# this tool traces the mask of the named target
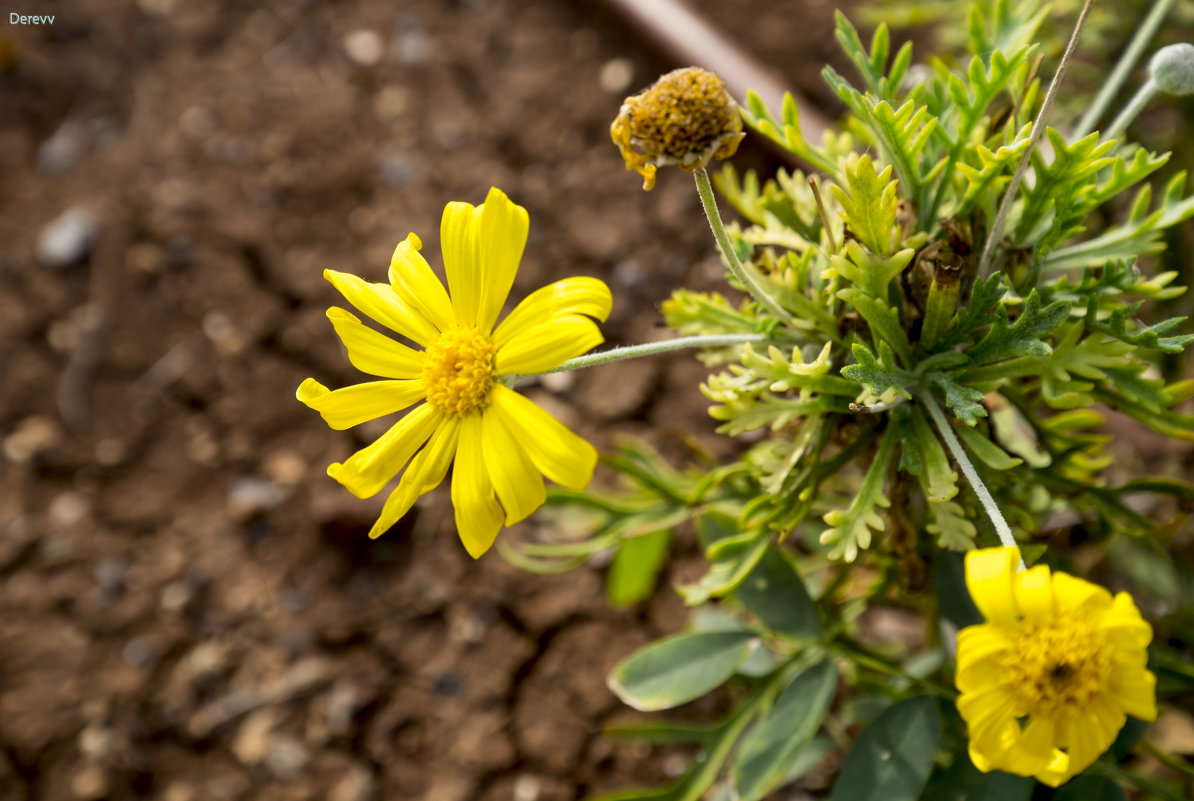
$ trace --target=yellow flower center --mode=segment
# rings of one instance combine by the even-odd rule
[[[490,338],[473,327],[456,327],[445,331],[435,343],[426,349],[424,356],[422,379],[427,395],[427,402],[436,409],[450,415],[463,415],[486,405],[493,385],[494,358],[496,347]]]
[[[1058,617],[1046,623],[1026,626],[1019,635],[1017,646],[1013,648],[1005,666],[1014,693],[1019,703],[1018,715],[1070,716],[1084,711],[1106,685],[1113,665],[1113,653],[1104,636],[1086,621],[1075,617]]]

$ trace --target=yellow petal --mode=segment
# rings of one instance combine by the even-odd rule
[[[592,477],[597,461],[596,449],[530,400],[497,383],[491,392],[488,412],[498,414],[539,471],[555,482],[571,489],[580,490],[587,486]]]
[[[374,524],[369,534],[370,538],[377,538],[390,529],[413,505],[418,498],[442,482],[455,454],[459,432],[458,418],[449,417],[444,419],[435,431],[425,447],[414,457],[395,490],[391,493],[378,519]]]
[[[1013,578],[1019,564],[1019,553],[1017,548],[1001,547],[969,551],[965,557],[966,584],[974,601],[986,619],[993,623],[1011,623],[1017,620],[1018,614],[1013,587]]]
[[[297,399],[318,412],[331,428],[341,430],[406,408],[424,397],[425,393],[421,380],[391,380],[362,383],[333,391],[309,377],[301,383],[296,394]]]
[[[1026,570],[1017,572],[1014,576],[1013,586],[1017,611],[1028,622],[1051,620],[1054,613],[1054,605],[1053,586],[1050,569],[1045,565],[1037,565]]]
[[[533,292],[515,307],[494,332],[494,342],[500,348],[516,337],[550,320],[569,315],[585,315],[601,321],[606,320],[612,307],[612,297],[607,284],[595,278],[585,277],[573,277],[556,282]]]
[[[403,303],[416,310],[441,332],[451,327],[454,319],[451,302],[443,285],[420,253],[421,240],[411,232],[406,239],[397,246],[392,256],[389,276],[393,290]]]
[[[545,502],[545,487],[541,476],[521,446],[509,432],[499,413],[491,409],[481,414],[482,442],[486,470],[506,513],[505,520],[507,526],[524,519]]]
[[[491,187],[485,201],[480,208],[477,234],[482,280],[478,287],[479,292],[477,326],[483,332],[491,331],[513,284],[526,242],[529,228],[529,218],[525,209],[515,204],[499,189]]]
[[[478,320],[480,289],[483,280],[478,249],[478,210],[469,203],[454,201],[446,205],[441,222],[441,249],[456,323],[463,325],[476,325]]]
[[[1030,721],[1027,727],[1018,736],[1011,749],[1006,753],[1004,769],[1019,775],[1032,776],[1046,769],[1053,762],[1056,726],[1052,719],[1036,715]]]
[[[525,331],[497,349],[494,369],[496,375],[515,373],[536,373],[552,369],[569,359],[582,354],[604,341],[599,329],[590,318],[576,315],[557,317]]]
[[[1131,597],[1127,593],[1121,592],[1115,595],[1110,609],[1104,614],[1099,622],[1099,627],[1106,636],[1121,648],[1144,650],[1152,639],[1152,627],[1144,620]]]
[[[412,410],[373,443],[365,448],[355,453],[343,463],[334,463],[328,467],[327,473],[359,497],[372,497],[401,470],[416,452],[431,436],[443,418],[443,414],[425,403]]]
[[[1066,747],[1069,757],[1069,763],[1065,771],[1055,776],[1041,776],[1042,781],[1058,780],[1056,786],[1089,767],[1111,744],[1115,738],[1115,733],[1108,734],[1092,715],[1080,715],[1059,721],[1059,742]]]
[[[474,413],[462,417],[451,491],[458,533],[468,553],[474,558],[478,558],[490,548],[501,528],[504,517],[503,511],[494,496],[494,490],[485,468],[482,442],[481,413]]]
[[[1109,692],[1114,702],[1126,713],[1142,720],[1151,721],[1156,719],[1158,712],[1156,702],[1156,676],[1142,667],[1118,665],[1112,671]]]
[[[367,327],[354,315],[338,306],[327,309],[327,315],[339,337],[345,345],[350,362],[360,371],[377,376],[399,379],[412,379],[421,376],[423,358],[421,353],[381,333]]]
[[[432,344],[439,336],[439,330],[417,310],[402,303],[390,285],[367,282],[355,275],[325,269],[324,276],[346,299],[353,306],[372,319],[403,336],[425,346]]]
[[[984,624],[963,628],[958,635],[956,685],[960,691],[967,692],[1002,683],[1007,677],[1003,659],[1014,643],[1002,631],[993,625]]]
[[[1111,606],[1111,594],[1104,588],[1091,582],[1063,573],[1056,573],[1053,577],[1054,596],[1058,613],[1062,615],[1088,616]]]

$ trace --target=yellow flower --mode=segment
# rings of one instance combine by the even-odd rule
[[[384,379],[332,391],[309,377],[298,387],[297,399],[319,412],[332,428],[343,429],[417,405],[369,446],[328,468],[328,473],[360,498],[373,496],[406,468],[369,535],[379,537],[410,509],[418,497],[440,484],[454,461],[451,490],[458,533],[474,559],[490,548],[501,527],[524,519],[545,501],[544,475],[567,488],[582,489],[590,480],[596,464],[596,450],[543,410],[496,379],[507,374],[544,372],[604,341],[594,319],[605,321],[613,303],[608,287],[596,278],[578,277],[561,280],[529,295],[495,328],[496,321],[511,288],[526,241],[529,223],[527,212],[494,187],[480,207],[454,201],[445,208],[441,225],[441,246],[450,295],[419,253],[421,242],[412,232],[393,252],[388,283],[370,283],[350,274],[327,270],[323,274],[359,312],[424,349],[414,349],[368,327],[348,311],[333,306],[327,313],[355,368]]]
[[[963,629],[958,636],[957,668],[958,708],[969,729],[971,760],[984,773],[993,769],[1035,778],[1055,788],[1088,767],[1113,743],[1128,714],[1146,720],[1156,719],[1155,678],[1145,667],[1152,631],[1126,592],[1111,595],[1105,588],[1063,573],[1052,574],[1043,564],[1018,572],[1019,550],[1006,547],[971,551],[966,558],[966,582],[972,597],[988,622]]]

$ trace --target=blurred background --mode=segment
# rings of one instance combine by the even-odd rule
[[[650,195],[624,166],[607,133],[622,99],[679,64],[610,6],[595,0],[277,0],[273,2],[150,0],[36,0],[4,8],[0,54],[0,801],[43,799],[387,799],[556,801],[667,778],[669,758],[600,738],[600,726],[625,710],[604,686],[607,669],[637,646],[683,624],[685,613],[670,591],[643,608],[609,610],[599,567],[553,578],[520,574],[494,553],[474,563],[456,539],[447,491],[433,493],[379,542],[365,536],[385,497],[360,502],[325,475],[325,467],[377,436],[378,426],[335,433],[293,396],[308,375],[334,387],[358,381],[323,313],[340,299],[320,275],[327,266],[383,281],[393,247],[412,230],[422,236],[429,261],[437,265],[439,216],[448,200],[481,201],[492,184],[529,209],[532,232],[512,299],[567,275],[597,275],[612,284],[616,306],[604,331],[611,344],[659,337],[657,306],[675,285],[716,288],[722,272],[689,175],[666,170]],[[694,435],[718,449],[697,384],[707,371],[690,355],[620,364],[530,389],[527,394],[601,448],[649,430],[656,445],[685,455]],[[688,3],[773,68],[783,81],[827,100],[817,72],[835,52],[828,2]],[[50,26],[9,26],[8,12],[56,17]],[[533,519],[514,536],[535,536]]]

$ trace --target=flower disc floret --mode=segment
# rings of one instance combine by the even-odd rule
[[[1035,778],[1056,787],[1086,769],[1111,745],[1129,714],[1145,720],[1156,719],[1155,678],[1145,667],[1152,632],[1126,592],[1112,596],[1106,589],[1063,573],[1052,574],[1046,565],[1018,572],[1019,552],[1014,547],[971,551],[966,557],[966,581],[971,595],[988,622],[965,628],[959,633],[957,659],[958,710],[969,728],[971,761],[982,771],[999,770]]]
[[[421,378],[426,389],[427,403],[448,415],[462,415],[487,405],[494,380],[493,376],[496,347],[491,338],[472,327],[457,327],[444,332],[438,340],[425,351]]]
[[[634,169],[644,177],[644,190],[653,189],[657,167],[673,163],[690,172],[705,166],[714,158],[723,160],[734,154],[744,134],[738,107],[718,75],[696,67],[687,67],[662,75],[646,92],[626,98],[611,126],[611,138],[619,148],[628,169]]]

